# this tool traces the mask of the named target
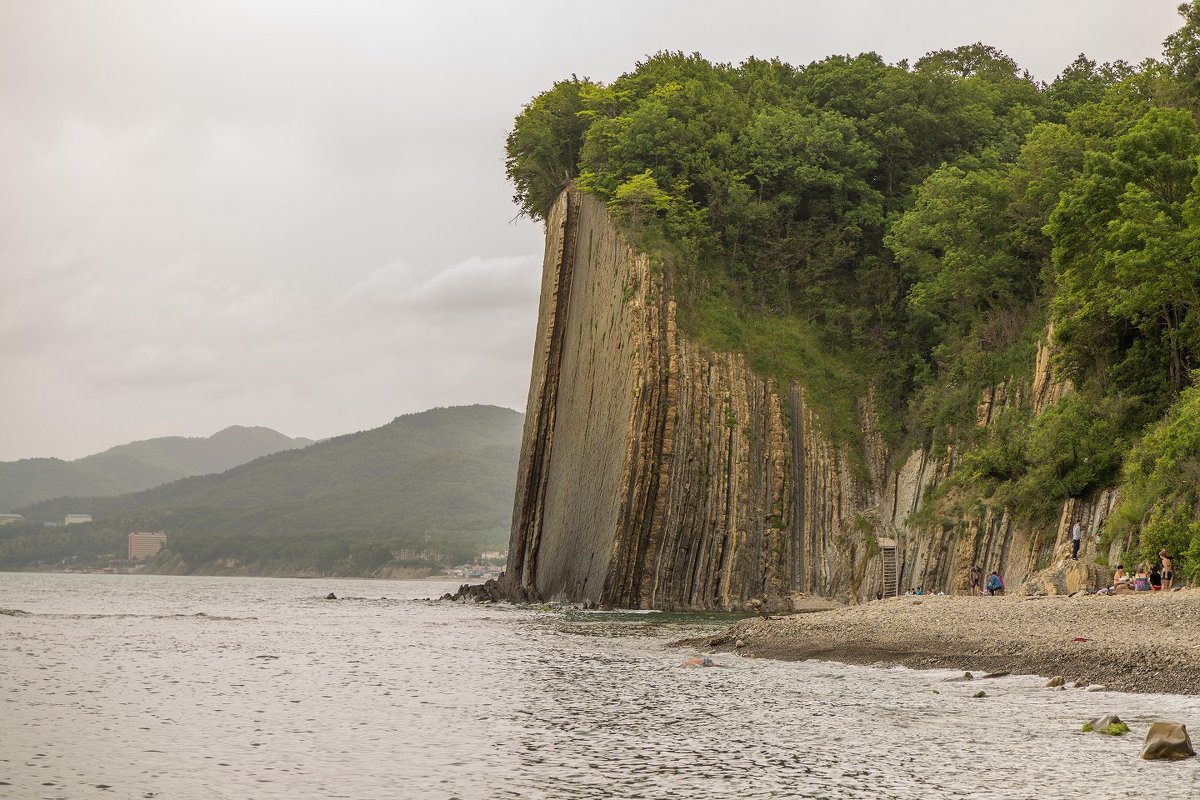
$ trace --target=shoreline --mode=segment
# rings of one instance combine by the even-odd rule
[[[1077,683],[1103,686],[1106,691],[1200,695],[1200,590],[1186,589],[1166,594],[1102,596],[908,596],[792,616],[741,620],[717,635],[684,641],[679,644],[752,657],[794,661],[814,659],[877,667],[905,666],[916,669],[942,669],[1064,677],[1068,687]]]
[[[101,569],[91,570],[37,569],[5,570],[0,568],[0,574],[106,575],[199,578],[244,578],[289,579],[312,581],[382,581],[434,582],[451,584],[462,583],[462,576],[430,575],[414,577],[369,575],[352,575],[334,576],[279,572],[198,572],[184,573],[147,570],[109,571]]]

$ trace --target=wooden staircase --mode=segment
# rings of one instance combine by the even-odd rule
[[[899,575],[896,541],[888,538],[878,537],[878,542],[880,549],[882,572],[882,579],[881,588],[884,598],[895,597],[899,595],[898,587]]]

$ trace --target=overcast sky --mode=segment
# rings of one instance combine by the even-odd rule
[[[711,60],[737,63],[752,55],[805,64],[831,54],[877,51],[889,62],[976,41],[997,45],[1040,79],[1049,81],[1081,51],[1100,61],[1159,56],[1163,38],[1178,26],[1175,0],[968,0],[665,2],[337,2],[9,0],[0,3],[0,461],[37,456],[74,458],[132,440],[164,435],[203,436],[233,424],[269,426],[291,436],[321,438],[385,424],[397,415],[441,405],[493,403],[523,410],[528,386],[542,248],[541,227],[516,217],[503,170],[503,138],[525,101],[573,73],[607,83],[658,49],[698,51]]]

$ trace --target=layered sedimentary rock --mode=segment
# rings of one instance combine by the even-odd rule
[[[548,218],[541,302],[507,567],[498,589],[504,597],[561,599],[608,607],[734,610],[762,603],[768,608],[786,608],[803,593],[855,600],[875,597],[883,591],[878,540],[896,541],[901,587],[920,585],[932,591],[969,590],[973,568],[1003,570],[1011,586],[1054,560],[1071,519],[1101,513],[1085,506],[1066,510],[1056,541],[982,509],[974,521],[912,528],[908,521],[923,499],[954,467],[955,453],[914,451],[898,469],[875,428],[871,397],[861,403],[863,433],[852,454],[835,446],[819,427],[801,387],[779,385],[753,372],[739,354],[707,352],[678,330],[667,276],[645,255],[630,247],[610,222],[604,204],[571,190],[561,197]],[[1039,375],[1029,386],[1043,405],[1068,389],[1051,379],[1048,359],[1039,358]],[[1010,399],[1001,385],[981,407],[981,425]]]

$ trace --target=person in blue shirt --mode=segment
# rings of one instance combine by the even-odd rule
[[[1004,585],[1002,580],[996,571],[993,571],[987,579],[986,587],[989,594],[994,595],[1003,594],[1004,590]]]

